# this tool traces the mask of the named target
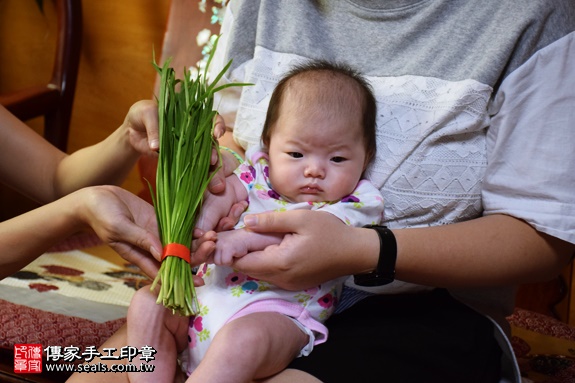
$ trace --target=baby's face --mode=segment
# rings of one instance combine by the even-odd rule
[[[273,129],[269,145],[270,171],[270,181],[274,190],[294,202],[319,202],[336,201],[350,194],[358,183],[364,169],[366,154],[362,136],[361,117],[358,112],[348,113],[325,113],[311,106],[295,108],[290,97],[284,100],[279,117]]]

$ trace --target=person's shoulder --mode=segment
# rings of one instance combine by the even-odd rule
[[[540,25],[547,25],[550,29],[554,29],[563,33],[572,31],[575,26],[575,5],[573,0],[556,0],[552,1],[544,0],[527,0],[519,1],[507,0],[509,11],[513,10],[513,17],[538,21]]]
[[[517,36],[512,52],[509,58],[504,78],[519,69],[527,62],[548,47],[574,32],[575,28],[575,8],[572,0],[556,0],[552,1],[544,0],[504,0],[494,16],[499,22],[497,36]]]
[[[573,8],[573,0],[555,0],[551,1],[547,0],[519,0],[521,1],[513,0],[487,0],[494,5],[497,4],[500,9],[514,10],[513,16],[524,14],[533,13],[538,11],[540,12],[557,10],[565,8]],[[484,3],[483,6],[488,5]]]
[[[575,21],[575,8],[573,0],[555,0],[551,1],[547,0],[486,0],[487,3],[483,2],[481,6],[490,9],[494,15],[506,15],[505,19],[510,27],[523,24],[527,21],[533,23],[541,25],[543,24],[558,27],[564,24],[573,24]],[[501,25],[504,29],[507,25]]]

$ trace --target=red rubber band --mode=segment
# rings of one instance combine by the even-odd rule
[[[168,256],[173,256],[178,257],[182,259],[188,263],[190,263],[191,259],[190,254],[190,250],[187,246],[176,243],[171,243],[166,245],[163,249],[162,260]]]

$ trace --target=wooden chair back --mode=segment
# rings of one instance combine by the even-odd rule
[[[0,95],[0,103],[16,116],[23,121],[38,117],[44,116],[44,137],[61,150],[66,151],[70,121],[79,65],[82,36],[82,5],[80,0],[53,0],[58,18],[58,32],[55,56],[53,64],[51,79],[48,83],[14,91]]]

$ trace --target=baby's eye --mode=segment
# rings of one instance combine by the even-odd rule
[[[302,158],[303,156],[304,155],[298,152],[288,152],[287,154],[292,157],[295,158]]]
[[[347,159],[343,157],[339,156],[335,156],[337,157],[332,157],[331,160],[332,161],[336,163],[340,163],[346,161]]]

